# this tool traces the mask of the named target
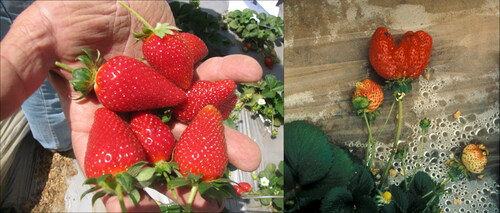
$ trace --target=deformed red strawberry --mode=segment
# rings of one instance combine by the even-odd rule
[[[115,112],[105,108],[99,108],[95,113],[94,118],[94,122],[89,133],[89,137],[84,162],[85,174],[89,177],[98,177],[105,174],[110,174],[114,175],[120,172],[126,171],[130,166],[140,161],[145,161],[146,159],[145,151],[126,122],[121,119]]]
[[[353,100],[359,97],[365,97],[368,101],[369,103],[365,110],[367,112],[373,111],[377,110],[380,105],[382,104],[384,97],[383,91],[380,85],[379,85],[375,82],[369,79],[364,79],[364,80],[356,83],[355,89],[352,98]]]
[[[176,146],[174,153],[174,161],[178,163],[180,172],[185,176],[187,176],[189,172],[195,175],[203,174],[202,181],[211,181],[222,177],[227,166],[228,162],[228,155],[225,140],[222,116],[220,113],[214,106],[208,105],[199,112],[182,134]]]
[[[237,98],[234,92],[236,88],[236,83],[231,79],[213,82],[200,80],[195,82],[191,88],[187,91],[187,101],[173,108],[174,116],[179,120],[185,122],[190,122],[201,109],[208,105],[214,105],[222,114],[222,119],[224,120],[228,118],[236,103]]]
[[[154,163],[162,161],[170,161],[174,147],[176,142],[174,136],[167,125],[163,123],[161,119],[154,114],[150,112],[146,111],[138,112],[133,114],[130,123],[131,128],[135,135],[138,139],[146,152],[149,162]]]

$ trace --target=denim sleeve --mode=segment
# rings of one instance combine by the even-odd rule
[[[36,90],[33,95],[24,102],[21,107],[26,117],[32,133],[34,137],[44,148],[56,151],[66,151],[71,149],[71,139],[69,127],[62,109],[58,95],[48,80],[46,79],[41,86],[41,87]],[[1,38],[3,39],[15,18],[27,7],[34,1],[28,0],[26,1],[0,1],[0,12]]]

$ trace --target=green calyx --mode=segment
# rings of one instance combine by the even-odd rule
[[[84,55],[77,56],[75,60],[81,61],[86,67],[74,69],[60,62],[56,61],[55,65],[68,71],[72,72],[72,80],[69,81],[75,91],[82,95],[74,100],[79,100],[83,98],[87,95],[93,90],[95,81],[95,77],[99,68],[105,62],[100,56],[99,50],[97,50],[97,57],[94,57],[94,54],[90,50],[83,49]]]
[[[412,85],[411,84],[413,80],[412,78],[401,78],[399,79],[398,79],[386,82],[385,88],[391,90],[396,99],[397,98],[402,98],[401,95],[401,94],[405,94],[409,93],[412,89]]]
[[[128,10],[131,13],[136,17],[143,23],[145,27],[142,29],[142,33],[133,33],[133,36],[138,39],[142,40],[146,39],[152,35],[153,34],[161,38],[162,38],[166,35],[173,35],[176,33],[173,31],[180,31],[182,30],[174,26],[172,26],[168,23],[157,23],[156,27],[154,28],[141,16],[135,11],[129,7],[124,3],[120,1],[118,3]]]
[[[367,97],[361,96],[353,99],[352,100],[352,106],[357,115],[362,117],[366,115],[368,120],[369,121],[373,121],[380,113],[378,109],[373,111],[367,111],[370,102]]]
[[[420,123],[420,127],[422,130],[426,130],[430,128],[431,124],[431,120],[427,118],[425,118],[421,120]]]

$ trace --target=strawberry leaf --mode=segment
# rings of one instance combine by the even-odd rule
[[[128,168],[127,171],[130,175],[135,177],[136,176],[137,176],[142,169],[147,163],[146,161],[139,161]]]
[[[84,182],[83,184],[97,184],[97,179],[93,177],[89,177],[91,178],[87,178]]]
[[[128,196],[133,203],[134,206],[137,206],[138,202],[139,201],[141,196],[138,190],[137,189],[133,189],[128,195]]]
[[[352,206],[348,204],[353,203],[353,198],[351,192],[345,188],[340,187],[336,187],[336,188],[331,189],[322,201],[321,203],[321,207],[320,208],[322,212],[352,212]]]
[[[370,195],[372,192],[374,188],[374,183],[373,178],[370,172],[363,166],[359,164],[355,164],[352,178],[350,182],[349,187],[352,192],[354,197],[358,197],[364,195]]]
[[[183,178],[176,178],[171,180],[167,183],[167,187],[168,189],[172,189],[178,187],[185,186],[191,184],[191,181],[187,179]]]
[[[298,184],[305,185],[318,181],[327,175],[332,165],[333,157],[332,151],[328,142],[328,138],[321,129],[304,121],[295,121],[290,123],[285,124],[285,146],[285,159],[293,170],[297,172]]]
[[[123,187],[123,188],[126,192],[130,192],[132,189],[133,183],[134,185],[135,178],[133,177],[129,174],[125,172],[121,172],[117,174],[116,173],[115,178],[117,183]]]

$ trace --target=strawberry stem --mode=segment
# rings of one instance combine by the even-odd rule
[[[122,212],[126,213],[127,212],[124,202],[123,194],[122,189],[122,187],[119,183],[116,188],[116,191],[120,205]]]
[[[196,194],[198,190],[198,183],[195,184],[194,183],[191,189],[189,197],[187,202],[186,209],[187,212],[191,212],[191,207],[194,200]]]
[[[392,148],[391,153],[389,160],[388,160],[381,179],[381,185],[386,181],[389,170],[390,169],[396,154],[398,144],[401,133],[403,121],[403,100],[401,99],[395,101],[398,102],[398,117],[397,124],[396,133]]]
[[[135,11],[129,7],[124,3],[120,1],[117,2],[124,7],[135,16],[149,29],[152,30],[154,29],[146,20]]]
[[[68,71],[72,72],[76,69],[74,69],[63,63],[58,61],[57,62],[56,60],[55,65],[63,69]]]
[[[373,158],[374,157],[370,155],[371,150],[374,149],[375,144],[374,144],[372,136],[371,126],[367,116],[365,111],[364,113],[363,111],[363,116],[367,127],[368,133],[368,137],[367,146],[365,154],[365,160],[367,164],[368,169],[370,169],[372,165]]]
[[[418,165],[417,169],[418,171],[421,167],[421,160],[423,145],[425,139],[424,138],[427,131],[425,128],[423,131],[422,129],[422,135],[419,141],[419,152],[417,162],[418,162],[417,166]]]

